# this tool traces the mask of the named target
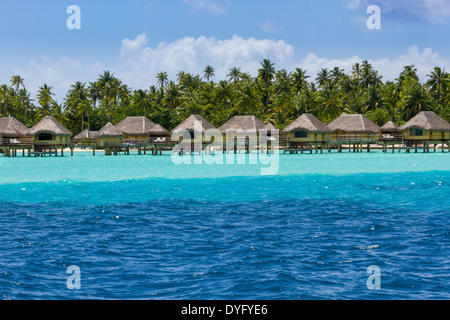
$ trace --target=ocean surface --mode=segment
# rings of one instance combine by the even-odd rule
[[[214,164],[175,164],[170,155],[112,156],[79,152],[74,157],[30,158],[0,158],[0,299],[284,299],[450,299],[450,153],[385,154],[375,151],[371,153],[272,155],[277,171],[271,175],[261,175],[262,164],[251,164],[248,155],[244,164]],[[368,289],[369,266],[378,266],[380,288]],[[79,267],[79,289],[70,289],[74,274],[68,272],[69,265]]]

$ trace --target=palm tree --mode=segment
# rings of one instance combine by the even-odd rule
[[[52,88],[53,87],[50,87],[46,84],[42,85],[44,86],[39,87],[38,94],[37,93],[38,102],[40,106],[40,113],[42,116],[46,116],[51,114],[51,108],[52,96],[55,94],[51,92]]]
[[[133,107],[140,111],[139,112],[139,113],[143,112],[143,113],[147,118],[148,112],[149,108],[150,110],[151,104],[151,98],[147,92],[141,89],[134,91],[131,102]]]
[[[241,69],[236,67],[233,67],[229,69],[229,73],[226,75],[228,76],[230,81],[237,82],[239,82],[241,79]]]
[[[336,67],[332,69],[332,70],[329,74],[331,80],[336,84],[338,83],[343,76],[344,74],[344,70],[339,68],[340,67]]]
[[[327,69],[325,68],[321,68],[321,69],[317,75],[315,79],[316,83],[321,87],[322,87],[326,84],[329,79],[329,75],[330,75]]]
[[[13,113],[14,101],[14,97],[15,93],[13,89],[9,87],[5,84],[0,86],[0,112],[3,111],[3,116],[7,117],[7,116],[12,114]]]
[[[248,85],[244,85],[239,91],[237,95],[236,104],[236,109],[240,115],[256,115],[258,109],[262,107],[262,103],[257,91],[254,86]]]
[[[354,66],[353,64],[351,75],[352,79],[360,80],[362,77],[362,71],[360,63],[356,62]]]
[[[212,66],[208,65],[208,67],[207,65],[204,71],[204,76],[207,80],[209,82],[211,78],[215,75],[214,68]]]
[[[301,68],[296,68],[294,73],[291,74],[291,78],[293,83],[293,85],[298,95],[299,94],[300,94],[307,84],[307,79],[311,77],[306,74],[308,70],[304,70]]]
[[[264,59],[262,63],[261,62],[261,67],[258,71],[258,78],[266,84],[270,83],[273,79],[275,74],[275,70],[274,63],[273,63],[268,59]]]
[[[275,112],[277,113],[278,117],[281,121],[283,124],[285,128],[287,120],[287,115],[292,112],[296,105],[295,106],[294,100],[289,92],[285,91],[283,91],[275,97]]]
[[[427,87],[432,91],[437,93],[437,99],[438,105],[441,105],[441,92],[445,92],[448,88],[449,83],[450,79],[449,74],[445,72],[445,68],[443,71],[440,67],[435,67],[431,74],[427,75],[429,79],[426,84]]]
[[[22,86],[23,90],[25,88],[24,85],[24,79],[19,75],[13,75],[11,78],[11,87],[14,87],[16,92],[18,91],[20,86]]]
[[[162,89],[168,81],[168,76],[167,72],[159,72],[156,77],[157,81],[157,85],[158,83]]]
[[[373,111],[377,109],[384,109],[385,105],[385,102],[380,90],[377,86],[371,86],[368,90],[366,98],[364,103],[367,111]]]
[[[101,99],[101,90],[100,86],[98,82],[90,82],[89,84],[88,91],[89,97],[93,103],[93,109],[97,108],[96,107],[97,102]]]
[[[411,87],[406,93],[406,94],[402,99],[400,103],[401,106],[405,115],[405,120],[413,117],[422,111],[433,111],[435,108],[433,99],[430,97],[429,93],[425,87],[419,83],[417,83]]]
[[[22,119],[23,123],[27,125],[28,121],[27,115],[31,112],[32,112],[34,108],[33,103],[32,104],[33,100],[32,98],[31,100],[30,93],[24,88],[18,91],[14,98],[14,103],[17,110],[23,112],[23,117]]]
[[[166,105],[171,109],[175,109],[180,105],[181,93],[178,86],[172,81],[170,81],[167,87],[167,89],[164,95],[162,102]]]
[[[331,81],[326,81],[323,90],[319,90],[319,108],[318,113],[322,121],[328,122],[336,118],[341,114],[342,102],[339,91],[338,91],[337,87],[332,85]]]

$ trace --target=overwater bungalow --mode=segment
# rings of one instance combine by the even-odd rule
[[[17,155],[17,150],[22,150],[24,155],[26,149],[30,152],[33,142],[33,138],[27,135],[29,128],[24,125],[24,124],[13,117],[5,117],[0,119],[0,149],[5,156],[11,157]]]
[[[72,133],[66,128],[58,121],[52,116],[46,116],[37,124],[26,133],[34,137],[33,146],[33,153],[35,156],[46,155],[57,155],[57,149],[60,148],[62,157],[64,154],[64,148],[71,146],[71,141]]]
[[[434,112],[430,111],[425,111],[418,114],[398,129],[403,133],[406,146],[400,149],[406,149],[408,152],[412,149],[419,149],[424,148],[425,151],[429,151],[429,146],[432,145],[436,151],[437,145],[441,145],[444,153],[444,145],[450,146],[450,124],[443,119]]]
[[[401,133],[400,128],[395,122],[391,121],[389,121],[379,129],[379,136],[378,143],[382,145],[383,147],[383,152],[387,152],[388,147],[391,146],[392,152],[395,152],[395,148],[397,144],[402,144],[404,139],[404,135]]]
[[[207,130],[213,130],[217,131],[217,128],[215,127],[201,115],[191,115],[171,131],[171,140],[179,145],[172,151],[181,153],[188,152],[184,150],[191,150],[191,152],[199,152],[209,145],[215,140],[215,133]]]
[[[134,117],[128,117],[124,119],[114,126],[123,133],[125,142],[130,144],[145,145],[156,142],[164,142],[168,141],[169,132],[165,128],[160,125],[155,123],[146,117],[144,116],[138,116]]]
[[[169,133],[165,128],[160,125],[155,123],[146,117],[144,116],[132,116],[124,119],[114,126],[123,133],[122,144],[128,154],[131,147],[138,149],[138,154],[141,154],[142,150],[146,154],[147,149],[151,150],[155,156],[158,152],[161,154],[163,149],[171,146]]]
[[[333,132],[330,143],[337,146],[339,152],[342,152],[342,147],[346,145],[351,152],[352,148],[354,152],[362,152],[364,144],[368,152],[370,152],[371,144],[376,144],[378,140],[379,130],[379,126],[361,114],[343,114],[329,124],[327,125]]]
[[[85,129],[80,133],[76,135],[72,138],[72,144],[75,146],[79,147],[83,147],[95,145],[97,144],[98,131],[92,131],[88,129]]]
[[[275,146],[279,147],[282,139],[285,140],[284,138],[280,137],[280,130],[272,124],[270,123],[269,123],[259,130],[260,133],[259,138],[260,139],[259,144],[259,149],[262,153],[266,152],[268,152],[266,153],[273,152],[274,145]],[[266,139],[263,142],[262,139]]]
[[[98,140],[97,144],[98,148],[105,149],[105,155],[109,156],[113,153],[117,155],[121,148],[122,143],[122,139],[124,135],[121,131],[116,128],[113,124],[109,122],[102,128],[98,132],[96,136],[97,140]]]
[[[250,153],[252,147],[258,148],[258,136],[260,130],[266,127],[266,124],[255,116],[235,116],[226,122],[226,123],[219,127],[219,131],[222,133],[224,141],[226,141],[227,145],[226,149],[232,151],[229,149],[233,148],[235,153],[239,150],[245,150]]]
[[[303,114],[293,122],[285,128],[282,132],[287,135],[287,143],[288,145],[284,152],[294,153],[303,152],[308,149],[311,153],[314,148],[322,153],[325,146],[327,146],[331,138],[332,130],[312,114]]]

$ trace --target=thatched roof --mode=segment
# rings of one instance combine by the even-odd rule
[[[29,128],[25,126],[25,125],[15,118],[13,117],[3,117],[5,118],[0,118],[0,135],[4,136],[5,137],[18,137],[26,135],[29,130]]]
[[[146,117],[144,116],[140,116],[136,117],[128,117],[119,122],[115,127],[123,133],[132,136],[138,136],[159,135],[167,135],[168,131],[160,125],[155,123]]]
[[[400,127],[395,123],[396,122],[390,121],[388,122],[380,128],[380,131],[383,132],[397,132],[401,131],[399,129]]]
[[[443,119],[435,113],[431,111],[425,111],[419,113],[405,124],[399,128],[402,131],[412,128],[419,128],[428,131],[450,131],[450,124]]]
[[[314,133],[332,133],[332,130],[312,114],[303,114],[283,130],[283,133],[287,133],[298,130],[303,130]]]
[[[338,131],[343,131],[351,133],[379,133],[379,126],[365,117],[364,115],[358,114],[344,114],[339,117],[327,125],[333,132]]]
[[[269,123],[267,124],[262,128],[260,129],[263,130],[269,130],[267,131],[274,130],[278,131],[280,130],[273,125],[274,124]]]
[[[52,116],[45,116],[41,121],[28,131],[28,135],[36,135],[40,133],[48,133],[53,134],[57,136],[72,136],[72,133],[66,128],[58,121]]]
[[[104,127],[99,130],[97,136],[98,138],[105,137],[123,137],[123,133],[115,127],[112,123],[108,122]]]
[[[197,127],[201,128],[201,132],[203,133],[207,130],[212,129],[217,129],[201,115],[191,115],[175,128],[171,132],[176,133],[179,131],[185,130],[190,131],[194,131]]]
[[[86,129],[72,138],[75,140],[82,140],[86,139],[89,140],[96,139],[98,135],[98,131],[93,131]]]
[[[267,125],[255,116],[235,116],[222,125],[219,129],[224,135],[227,130],[236,131],[236,130],[251,131],[259,132],[259,130],[263,128]]]

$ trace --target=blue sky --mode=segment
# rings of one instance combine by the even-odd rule
[[[319,0],[283,0],[279,1],[257,0],[149,0],[109,1],[21,0],[0,2],[0,83],[9,83],[12,74],[21,74],[25,79],[25,85],[34,93],[43,82],[53,87],[59,102],[74,81],[94,81],[103,70],[110,70],[133,88],[145,89],[156,82],[155,77],[158,72],[165,71],[174,79],[179,70],[201,74],[206,65],[211,64],[216,70],[216,80],[225,78],[229,67],[236,66],[253,75],[264,58],[270,58],[278,67],[291,71],[298,67],[306,68],[313,77],[321,67],[331,68],[337,66],[347,70],[357,61],[368,59],[386,80],[394,79],[405,64],[415,64],[422,79],[437,65],[448,69],[450,58],[450,44],[447,39],[450,29],[450,1],[446,0]],[[382,30],[370,30],[366,27],[367,7],[374,4],[381,8]],[[70,16],[66,11],[70,5],[78,5],[81,10],[81,30],[69,30],[65,23]]]

